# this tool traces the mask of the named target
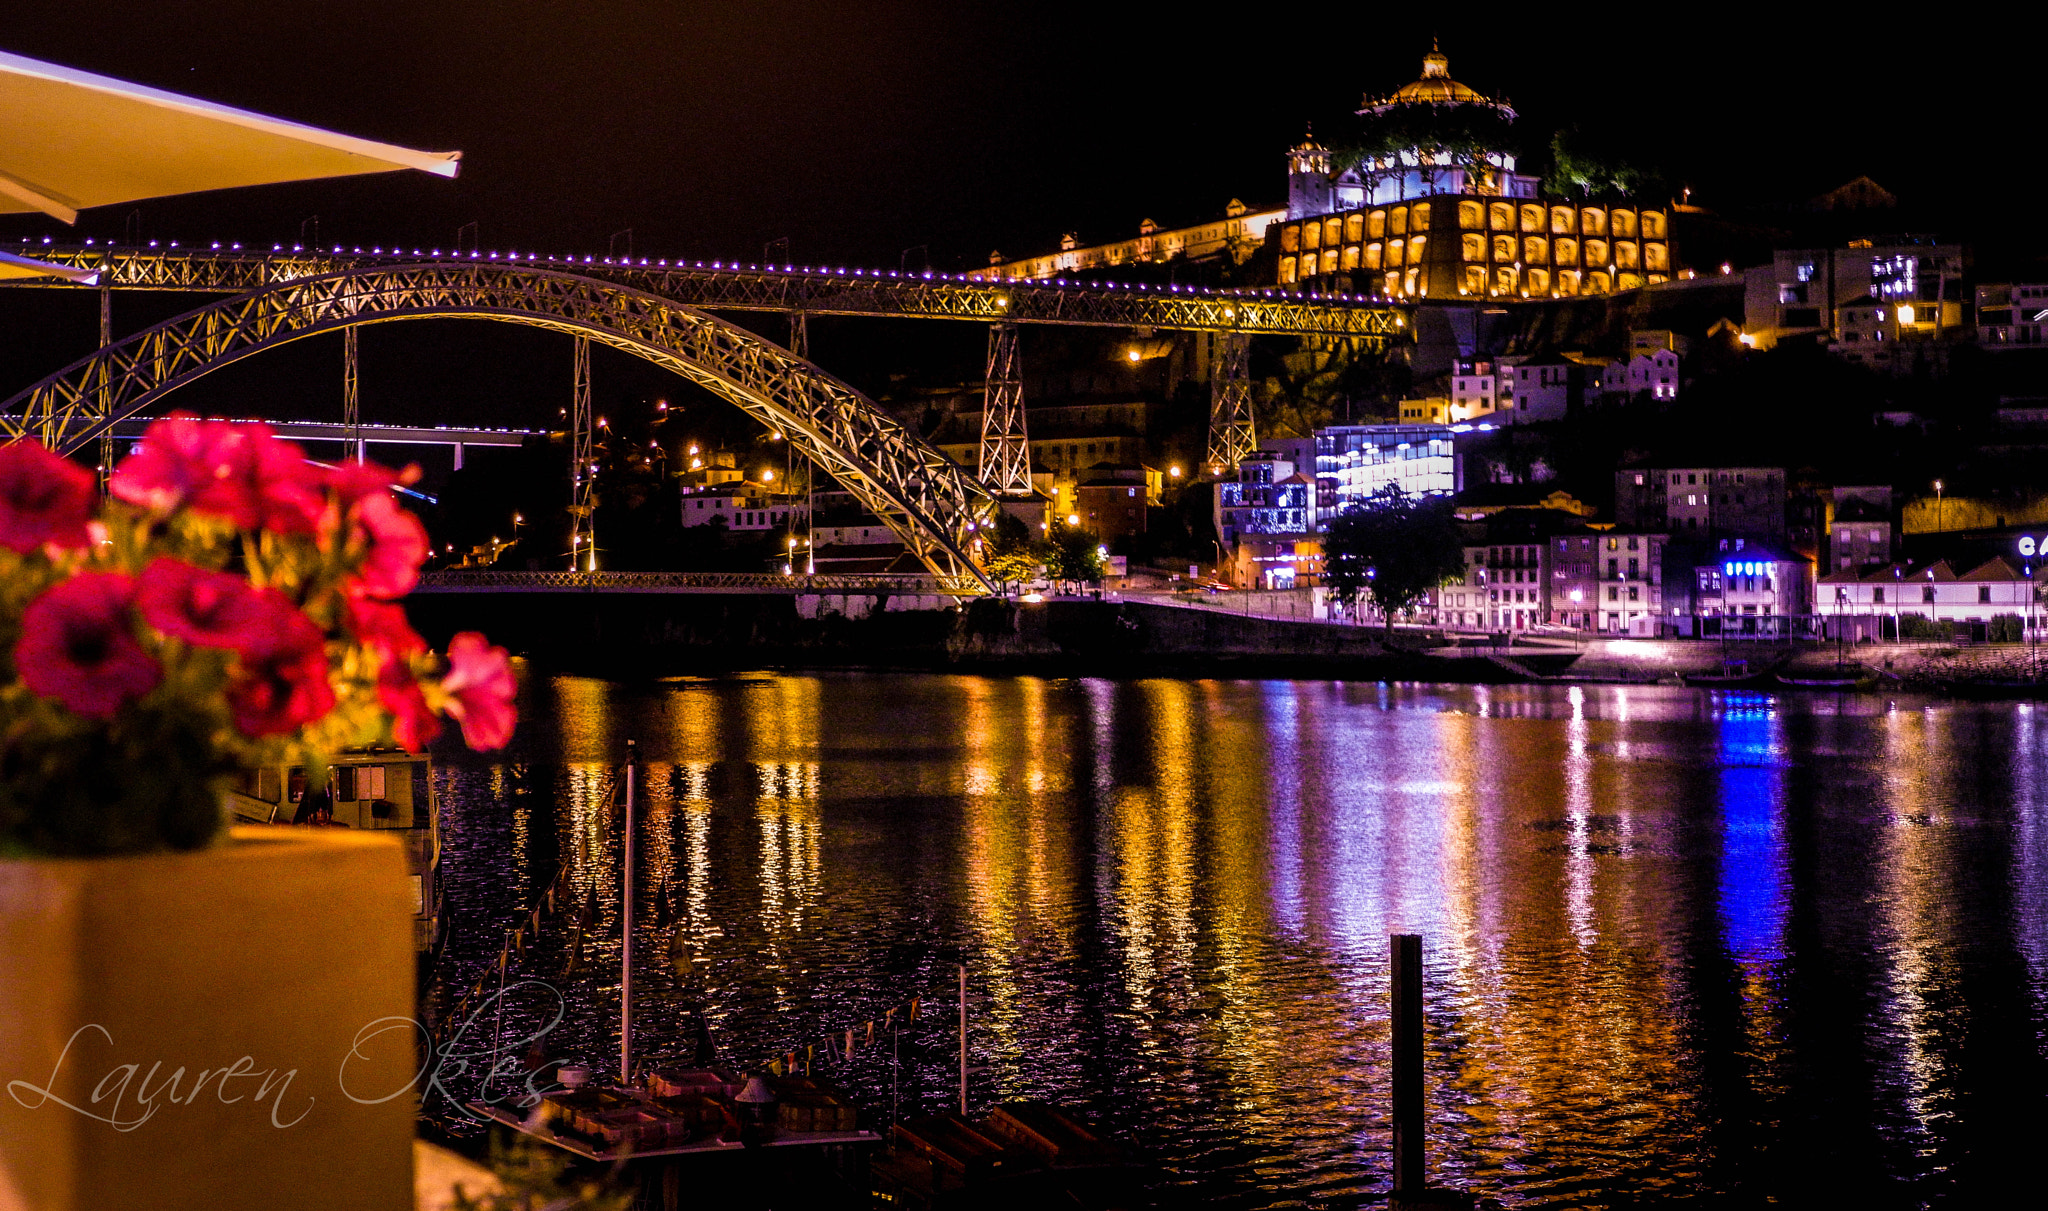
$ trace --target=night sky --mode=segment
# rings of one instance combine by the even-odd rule
[[[1337,134],[1363,91],[1387,91],[1415,77],[1432,31],[1441,36],[1457,79],[1515,102],[1535,136],[1569,123],[1639,141],[1645,156],[1676,168],[1707,205],[1783,190],[1801,198],[1864,172],[1908,198],[1970,178],[1999,180],[2038,205],[2044,167],[2027,145],[2037,116],[2021,98],[2039,58],[2027,39],[1941,19],[1970,9],[1926,9],[1919,20],[1724,22],[1695,9],[1647,22],[1629,5],[1595,30],[1549,20],[1504,19],[1497,30],[1348,4],[1228,7],[870,1],[858,4],[643,2],[522,3],[10,0],[0,44],[8,50],[372,138],[467,155],[459,181],[405,174],[143,204],[144,231],[161,237],[291,240],[316,212],[327,241],[450,243],[458,225],[477,220],[486,247],[602,250],[613,232],[633,228],[636,252],[711,258],[758,257],[763,242],[788,235],[794,258],[894,265],[905,247],[928,244],[939,267],[1045,248],[1070,226],[1091,239],[1127,236],[1147,215],[1168,223],[1207,216],[1233,195],[1255,204],[1283,197],[1281,153],[1309,118]],[[80,229],[119,235],[128,207],[91,213]],[[0,235],[55,233],[56,223],[12,219]],[[1310,13],[1329,13],[1328,29],[1292,31]]]
[[[599,252],[629,227],[637,255],[759,259],[764,242],[787,235],[795,262],[891,266],[920,244],[942,270],[1048,249],[1070,228],[1089,241],[1130,236],[1145,216],[1170,224],[1213,216],[1233,195],[1255,205],[1284,198],[1282,152],[1307,121],[1340,138],[1362,92],[1386,92],[1416,77],[1432,32],[1441,36],[1456,79],[1517,104],[1530,145],[1569,123],[1630,144],[1689,183],[1706,206],[1804,198],[1865,172],[1910,202],[1994,182],[2039,220],[2045,164],[2027,143],[2034,116],[2022,97],[2037,54],[2022,37],[1941,20],[1947,9],[1917,19],[1726,21],[1696,8],[1645,19],[1637,8],[1536,9],[1483,26],[1350,4],[1208,9],[1171,5],[947,3],[877,0],[858,4],[645,2],[511,3],[10,0],[0,44],[7,50],[371,138],[466,155],[458,181],[408,172],[89,210],[75,231],[38,216],[0,217],[0,237],[90,235],[255,243],[294,242],[314,214],[324,243],[452,245],[458,226],[476,221],[484,249]],[[366,338],[365,412],[379,411],[374,361],[386,359],[383,399],[477,398],[506,337],[486,337],[469,366],[441,364],[446,383],[419,385],[410,358],[446,340],[416,335]],[[15,343],[0,371],[13,384],[47,353]],[[122,296],[120,330],[151,317],[152,305]],[[1570,23],[1579,11],[1608,14],[1597,27]]]

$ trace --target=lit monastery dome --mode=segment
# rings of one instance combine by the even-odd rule
[[[1376,99],[1367,97],[1359,114],[1380,114],[1398,105],[1480,105],[1497,109],[1511,119],[1515,111],[1504,101],[1498,101],[1450,78],[1447,58],[1433,41],[1432,51],[1424,57],[1422,78],[1399,89],[1392,95]]]

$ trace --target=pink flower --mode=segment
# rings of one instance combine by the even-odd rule
[[[21,439],[0,447],[0,545],[24,555],[47,544],[74,549],[89,545],[88,525],[94,510],[94,481],[91,473],[31,440]]]
[[[274,438],[266,424],[197,419],[188,414],[178,413],[153,423],[143,436],[141,449],[118,468],[110,481],[109,492],[119,499],[161,513],[185,507],[223,517],[241,529],[312,534],[326,506],[320,476],[305,463],[302,450],[294,444]]]
[[[197,645],[246,652],[270,651],[290,641],[298,611],[287,596],[274,589],[256,589],[240,576],[203,569],[173,558],[157,557],[146,568],[136,594],[136,605],[144,621],[161,633]]]
[[[377,694],[381,705],[393,715],[393,736],[404,749],[421,752],[439,733],[440,722],[427,703],[406,659],[411,654],[426,650],[425,641],[413,631],[401,606],[359,597],[346,600],[344,610],[349,632],[378,657]]]
[[[378,670],[377,693],[380,704],[392,714],[393,737],[401,747],[414,752],[423,751],[439,733],[440,721],[426,702],[424,695],[402,657],[387,654]]]
[[[163,669],[136,639],[131,614],[134,580],[125,574],[101,572],[80,574],[51,587],[29,604],[22,614],[22,632],[13,657],[22,682],[38,694],[53,698],[78,715],[101,720],[111,719],[121,705],[150,691],[160,683]]]
[[[462,632],[452,638],[448,651],[450,670],[441,683],[449,698],[446,711],[460,722],[466,743],[475,750],[493,750],[503,747],[511,737],[516,721],[516,683],[509,664],[509,655],[505,648],[493,646],[478,632]]]
[[[228,469],[194,497],[190,507],[232,519],[239,529],[314,534],[326,506],[320,471],[306,463],[303,451],[297,444],[275,438],[266,425],[260,423],[202,422],[233,431],[239,442],[228,447]]]
[[[345,617],[349,631],[359,642],[386,657],[394,655],[402,656],[426,650],[426,643],[410,626],[403,607],[396,604],[353,596],[345,601]]]
[[[111,496],[154,512],[167,513],[179,508],[226,470],[229,456],[222,443],[230,436],[219,432],[216,422],[204,422],[181,410],[150,424],[139,449],[116,469],[108,484]]]
[[[277,631],[265,646],[240,652],[241,669],[227,691],[236,727],[252,738],[288,733],[325,715],[335,705],[322,631],[296,609],[272,621]]]
[[[366,496],[353,505],[352,518],[366,545],[362,568],[350,591],[373,598],[390,599],[404,596],[417,584],[419,568],[427,557],[429,546],[427,532],[415,516],[397,504],[388,494]]]
[[[417,464],[410,464],[400,472],[368,461],[346,461],[326,470],[326,484],[334,493],[340,505],[345,509],[365,497],[385,492],[395,486],[410,485],[420,479],[420,469]]]

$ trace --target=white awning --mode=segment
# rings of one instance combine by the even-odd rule
[[[42,212],[72,224],[81,209],[176,194],[271,183],[414,169],[451,177],[456,174],[461,152],[424,152],[360,139],[0,52],[0,213]]]
[[[48,263],[0,251],[0,279],[28,279],[53,276],[89,285],[96,284],[100,271]]]

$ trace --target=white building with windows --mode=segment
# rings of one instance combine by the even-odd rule
[[[1646,352],[1639,352],[1628,358],[1608,365],[1601,373],[1600,392],[1605,395],[1622,395],[1631,399],[1646,393],[1651,400],[1666,401],[1677,399],[1680,383],[1680,355],[1671,349],[1659,349]]]
[[[2038,348],[2048,343],[2048,283],[1981,285],[1976,292],[1978,343],[1991,350],[2020,347]]]
[[[683,526],[721,525],[734,532],[758,532],[789,527],[793,516],[800,516],[804,498],[775,492],[766,485],[750,481],[734,480],[684,492],[681,501],[681,521]]]
[[[1761,620],[1805,617],[1812,612],[1813,579],[1811,562],[1794,554],[1777,554],[1754,544],[1738,544],[1724,549],[1714,563],[1695,566],[1694,616],[1720,620],[1718,628],[1720,634],[1783,634],[1787,624]]]
[[[1853,569],[1831,573],[1818,581],[1816,611],[1824,617],[1875,619],[1891,623],[1894,634],[1899,621],[1915,615],[1930,621],[1953,624],[1986,624],[1999,615],[2020,616],[2028,633],[2039,633],[2048,619],[2037,599],[2037,582],[2032,563],[2018,565],[2000,555],[1959,575],[1946,560],[1924,565],[1898,563],[1861,573]]]

